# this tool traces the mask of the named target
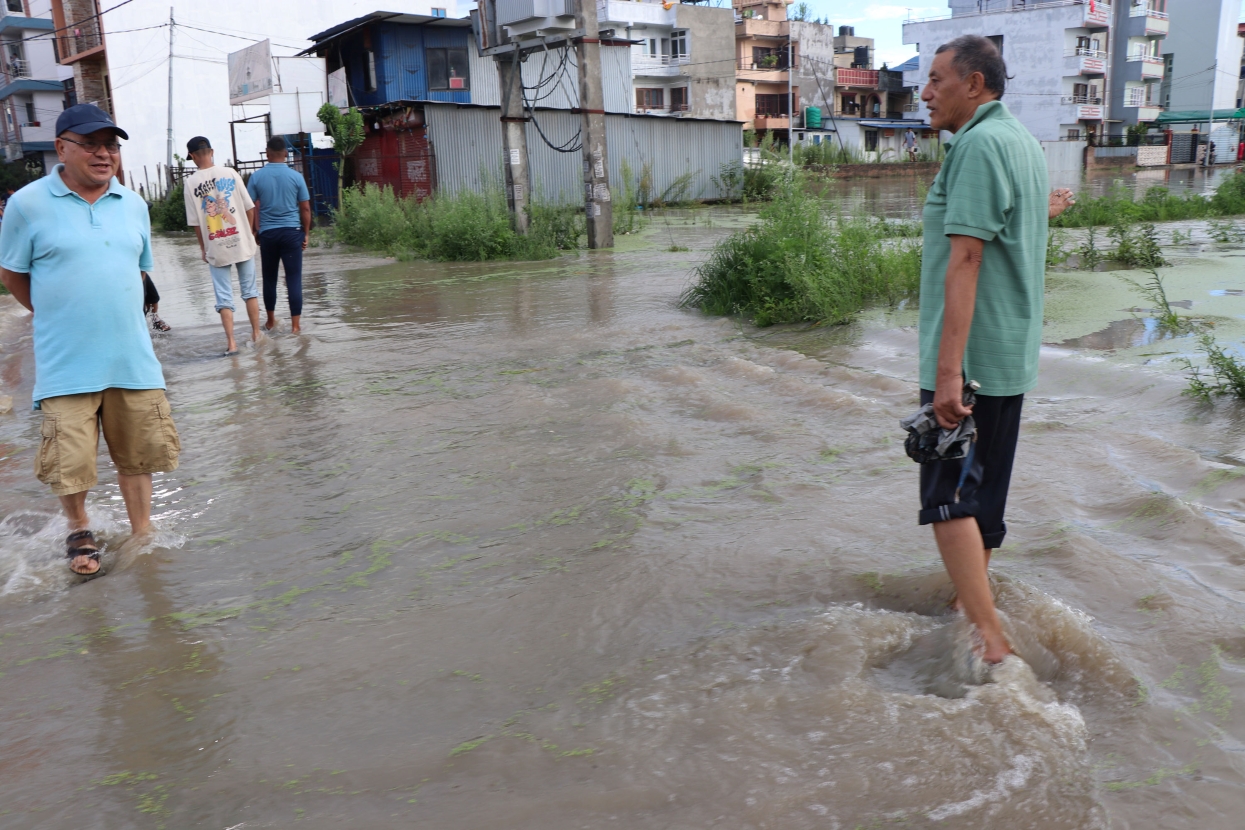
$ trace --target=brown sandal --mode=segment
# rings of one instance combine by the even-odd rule
[[[79,576],[94,576],[100,573],[100,552],[91,530],[82,530],[70,534],[66,541],[66,556],[70,561],[69,566],[71,571]],[[95,570],[85,572],[77,571],[73,566],[73,560],[85,556],[96,563]]]

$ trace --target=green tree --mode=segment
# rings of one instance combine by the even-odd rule
[[[326,102],[317,113],[317,117],[325,127],[326,131],[332,140],[339,159],[335,166],[338,174],[338,207],[340,208],[345,160],[353,154],[365,140],[366,134],[363,116],[356,108],[351,107],[343,114],[338,107]]]

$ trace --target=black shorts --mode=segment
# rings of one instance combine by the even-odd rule
[[[978,395],[972,411],[979,435],[965,459],[931,462],[920,465],[921,525],[971,516],[976,518],[986,549],[995,549],[1001,546],[1006,533],[1004,515],[1020,424],[1023,395],[1001,396]],[[933,391],[920,390],[921,405],[933,402]]]

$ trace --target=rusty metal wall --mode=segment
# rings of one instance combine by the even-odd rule
[[[611,188],[617,193],[623,189],[622,169],[625,161],[635,181],[647,169],[650,174],[654,196],[660,196],[687,174],[692,176],[686,199],[713,199],[723,196],[711,179],[726,165],[737,164],[742,160],[742,132],[740,122],[653,116],[631,116],[609,113],[606,118]],[[424,103],[428,137],[436,157],[438,189],[442,192],[481,189],[487,179],[501,182],[502,148],[498,108],[461,106]],[[533,191],[541,201],[576,204],[582,201],[582,152],[558,153],[547,146],[532,122],[527,128]],[[577,135],[582,117],[566,110],[536,111],[536,118],[549,142],[560,145]]]

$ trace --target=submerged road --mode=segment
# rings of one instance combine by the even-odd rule
[[[29,316],[0,303],[0,383],[15,405],[0,424],[0,826],[7,828],[585,828],[1031,828],[1238,828],[1245,783],[1245,418],[1237,404],[1202,405],[1185,397],[1175,357],[1193,350],[1189,340],[1154,340],[1126,309],[1137,300],[1111,273],[1053,275],[1042,385],[1027,401],[1006,546],[994,558],[1000,606],[1026,663],[979,687],[965,683],[966,631],[945,609],[949,591],[928,531],[916,525],[916,468],[903,454],[897,421],[916,406],[914,310],[874,311],[849,327],[757,331],[674,306],[692,268],[742,217],[708,210],[655,218],[643,239],[623,238],[618,251],[537,263],[470,265],[396,263],[333,251],[308,251],[306,330],[224,359],[206,270],[191,239],[157,239],[155,275],[172,332],[156,338],[184,448],[181,469],[156,480],[156,545],[118,553],[125,517],[110,469],[90,506],[112,544],[107,577],[76,585],[60,557],[64,521],[30,471],[40,432],[30,405]],[[1245,314],[1237,250],[1211,246],[1201,230],[1172,271],[1173,297],[1228,320]]]

